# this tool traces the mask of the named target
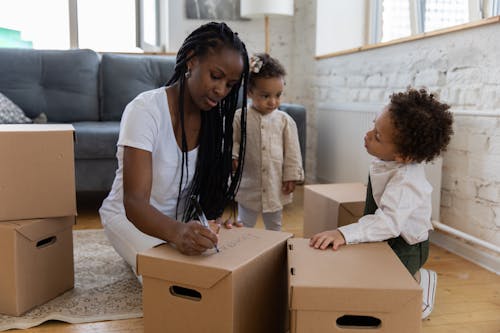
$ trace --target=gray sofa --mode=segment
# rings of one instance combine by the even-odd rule
[[[49,123],[70,123],[74,125],[76,133],[75,152],[76,186],[77,192],[94,191],[108,191],[111,187],[117,165],[115,154],[121,116],[126,105],[141,92],[159,87],[165,84],[173,73],[175,62],[175,56],[126,55],[105,53],[101,55],[89,50],[54,50],[0,49],[0,91],[20,107],[28,117],[34,118],[44,112]],[[297,123],[302,154],[305,161],[306,114],[303,106],[295,104],[283,104],[280,108],[290,114]]]

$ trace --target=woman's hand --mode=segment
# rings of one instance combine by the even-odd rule
[[[313,236],[310,241],[310,246],[318,249],[325,250],[331,243],[333,246],[333,250],[337,250],[341,246],[346,244],[345,238],[339,230],[335,229],[336,230],[331,230],[319,233]]]
[[[178,223],[176,234],[176,236],[172,241],[180,252],[187,255],[199,255],[208,249],[212,249],[217,244],[218,240],[217,234],[212,231],[212,225],[210,228],[206,228],[197,221],[191,221],[187,223]]]

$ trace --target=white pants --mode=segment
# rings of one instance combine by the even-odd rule
[[[136,275],[137,275],[137,265],[136,261],[138,253],[143,252],[160,244],[166,242],[162,240],[148,235],[142,232],[138,229],[123,215],[115,215],[109,219],[106,218],[106,214],[100,212],[101,218],[105,233],[110,242],[119,255],[130,265]]]
[[[238,203],[238,222],[242,223],[246,227],[252,228],[256,225],[257,218],[260,212],[249,209]],[[282,221],[282,210],[278,210],[280,211],[272,212],[262,213],[262,217],[267,230],[281,231]]]

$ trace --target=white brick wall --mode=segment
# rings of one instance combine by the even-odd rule
[[[454,110],[487,111],[500,114],[500,41],[499,26],[495,24],[416,41],[320,60],[314,60],[314,47],[300,48],[302,52],[299,56],[307,69],[315,72],[311,74],[302,73],[295,68],[296,79],[305,82],[303,86],[314,99],[308,102],[308,166],[314,165],[317,134],[314,115],[317,105],[332,103],[387,103],[389,94],[397,90],[403,90],[408,86],[424,86],[439,94],[440,98],[450,104]],[[500,118],[496,116],[464,116],[457,113],[455,117],[455,134],[444,157],[443,165],[441,222],[500,246]],[[296,38],[314,40],[315,32],[311,24],[295,22]],[[315,4],[311,1],[298,1],[295,2],[302,12],[315,12]],[[309,168],[307,178],[312,182],[315,178],[314,169]]]

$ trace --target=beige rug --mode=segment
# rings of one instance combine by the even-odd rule
[[[75,288],[45,304],[34,309],[20,317],[15,317],[0,315],[0,331],[17,328],[24,329],[36,326],[48,320],[57,320],[72,323],[81,323],[142,317],[142,292],[140,284],[129,267],[110,245],[102,230],[79,230],[74,232],[75,284]]]

